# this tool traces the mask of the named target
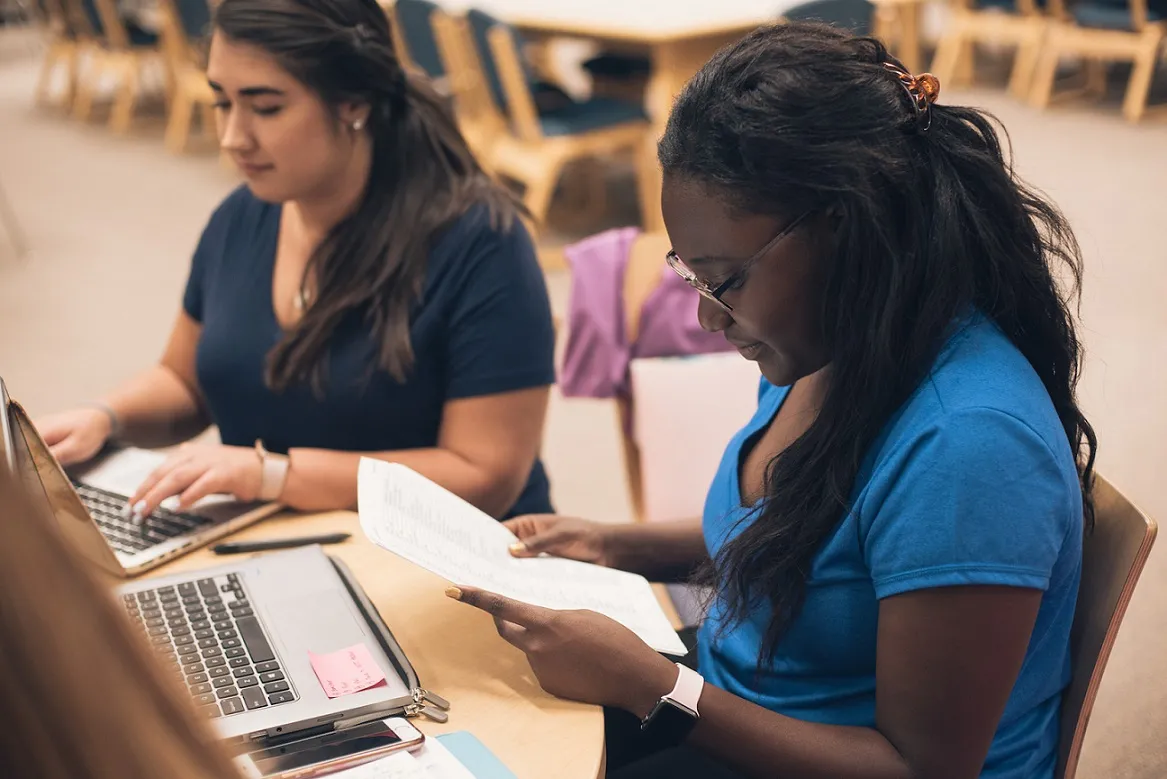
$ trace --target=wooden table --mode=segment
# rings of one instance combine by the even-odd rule
[[[231,540],[277,538],[344,531],[353,534],[349,542],[324,548],[350,567],[411,661],[423,685],[451,701],[450,721],[443,726],[420,718],[414,721],[427,736],[465,729],[473,733],[521,779],[592,779],[603,774],[603,721],[601,708],[556,699],[541,690],[523,654],[500,639],[489,616],[444,597],[445,581],[373,545],[362,533],[355,512],[337,512],[317,515],[274,517],[233,536]],[[158,575],[182,572],[229,562],[232,558],[214,555],[206,548],[159,568]]]
[[[438,0],[440,4],[458,12],[472,5],[511,23],[534,37],[574,37],[597,41],[604,49],[646,54],[652,61],[645,106],[654,128],[638,162],[641,207],[646,231],[664,229],[660,209],[661,176],[656,157],[656,144],[664,129],[673,101],[684,85],[717,50],[761,25],[776,21],[784,9],[797,5],[800,0],[567,0]],[[919,13],[923,0],[874,0],[878,6],[875,20],[876,34],[897,40],[896,51],[907,67],[915,72],[920,66]]]

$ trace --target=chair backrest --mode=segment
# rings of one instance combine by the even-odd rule
[[[1074,779],[1085,733],[1104,671],[1121,623],[1156,536],[1157,528],[1155,521],[1141,512],[1101,476],[1095,478],[1095,523],[1093,532],[1086,535],[1084,542],[1082,576],[1071,635],[1072,677],[1063,699],[1057,778]]]
[[[438,6],[428,0],[396,0],[394,7],[394,16],[408,55],[411,61],[431,78],[436,79],[445,76],[447,72],[440,55],[432,22],[433,15],[439,11]]]
[[[818,21],[851,31],[858,35],[871,35],[874,10],[873,4],[867,0],[812,0],[783,11],[782,18],[791,21]]]
[[[130,48],[129,34],[118,8],[115,0],[82,0],[83,6],[97,36],[103,39],[106,47],[113,50],[125,50]]]
[[[467,18],[454,16],[438,8],[430,17],[433,32],[446,75],[446,80],[460,128],[481,163],[489,169],[491,160],[490,149],[495,141],[509,132],[506,120],[497,107],[490,92]]]
[[[529,64],[523,56],[521,36],[515,28],[478,9],[471,9],[466,15],[486,83],[497,111],[508,120],[515,134],[524,141],[539,141],[542,137],[542,131],[531,87],[535,80]]]

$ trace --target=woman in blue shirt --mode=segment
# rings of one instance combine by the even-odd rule
[[[544,516],[513,519],[521,556],[549,552],[676,581],[695,572],[715,593],[698,637],[697,676],[655,653],[627,629],[593,612],[549,612],[464,587],[449,594],[493,613],[502,636],[526,651],[543,687],[556,694],[608,706],[610,776],[749,776],[791,779],[1053,779],[1060,703],[1070,673],[1069,636],[1076,600],[1096,438],[1074,399],[1081,355],[1068,299],[1055,281],[1055,266],[1080,279],[1079,248],[1059,211],[1011,176],[992,124],[976,110],[933,104],[940,88],[932,76],[913,77],[877,43],[822,26],[789,24],[759,30],[715,56],[680,94],[660,145],[671,266],[703,294],[698,314],[704,328],[721,333],[763,373],[757,414],[729,444],[709,493],[702,523],[614,526]]]
[[[553,367],[553,330],[543,277],[513,200],[480,169],[439,97],[423,82],[405,72],[394,54],[386,15],[374,0],[223,0],[216,12],[207,73],[216,101],[220,143],[248,180],[212,216],[195,253],[182,307],[160,364],[115,391],[101,403],[41,421],[41,431],[57,457],[66,464],[90,459],[111,436],[170,444],[215,423],[222,445],[186,445],[141,486],[130,505],[142,514],[174,494],[184,507],[210,492],[277,501],[305,511],[355,506],[358,459],[363,454],[406,464],[496,516],[550,510],[548,482],[537,456]]]

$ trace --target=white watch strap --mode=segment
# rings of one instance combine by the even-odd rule
[[[705,682],[701,675],[687,666],[677,663],[679,674],[673,690],[664,697],[687,708],[696,715],[698,714],[698,705]]]

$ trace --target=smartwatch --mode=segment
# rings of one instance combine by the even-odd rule
[[[270,502],[277,500],[283,492],[290,464],[288,456],[269,452],[264,446],[261,440],[256,439],[255,448],[261,464],[261,482],[258,497],[261,501]]]
[[[678,678],[672,691],[660,698],[641,724],[642,737],[653,751],[677,746],[684,742],[699,717],[698,704],[704,685],[704,680],[696,671],[678,663]]]

